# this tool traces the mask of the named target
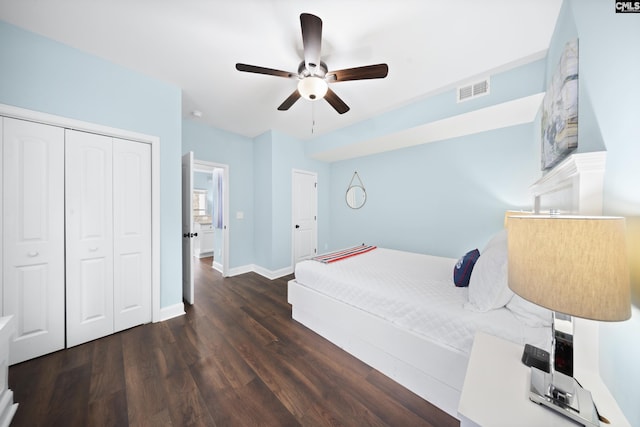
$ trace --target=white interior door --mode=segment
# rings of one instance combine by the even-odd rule
[[[149,144],[117,139],[113,139],[113,188],[114,264],[114,332],[116,332],[151,321],[151,148]]]
[[[293,211],[293,216],[292,221],[293,227],[293,260],[294,266],[299,261],[313,257],[317,252],[317,177],[316,173],[294,170],[292,179],[293,185],[292,203]]]
[[[4,200],[2,216],[3,266],[3,315],[15,315],[17,333],[10,348],[10,364],[16,363],[64,348],[65,319],[64,304],[64,132],[62,128],[7,118],[0,118],[3,123],[2,166],[2,196]]]
[[[194,304],[194,284],[192,271],[193,253],[193,242],[192,238],[194,237],[192,208],[193,180],[193,168],[194,160],[193,151],[182,156],[182,232],[183,236],[182,241],[182,260],[183,282],[183,299],[190,304]]]
[[[106,136],[67,130],[65,148],[66,236],[66,290],[67,312],[67,347],[74,346],[113,333],[114,329],[113,284],[113,234],[112,171],[112,139]]]

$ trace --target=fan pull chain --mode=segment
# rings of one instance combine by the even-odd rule
[[[312,110],[311,115],[312,123],[311,130],[311,134],[313,135],[315,131],[315,102],[312,102],[311,105]]]

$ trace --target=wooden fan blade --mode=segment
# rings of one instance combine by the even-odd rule
[[[318,17],[314,15],[306,13],[300,15],[303,44],[305,66],[311,75],[314,75],[316,70],[320,65],[322,31],[322,20]]]
[[[246,64],[241,63],[237,63],[236,68],[238,71],[269,75],[288,78],[297,78],[297,74],[289,72],[263,67]]]
[[[333,71],[327,73],[326,78],[329,82],[337,82],[355,80],[385,78],[388,73],[388,65],[383,63],[384,64],[378,64]]]
[[[326,93],[324,97],[329,104],[340,114],[344,114],[350,109],[344,101],[340,98],[329,88]]]
[[[285,111],[289,109],[301,96],[297,89],[278,107],[278,110],[283,111]]]

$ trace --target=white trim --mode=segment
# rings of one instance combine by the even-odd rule
[[[212,268],[217,271],[223,274],[223,265],[216,261],[215,260],[212,264]]]
[[[254,264],[251,264],[247,265],[230,268],[227,277],[231,277],[255,271],[254,270]]]
[[[152,322],[161,321],[160,292],[160,185],[160,141],[159,137],[101,125],[50,114],[21,108],[0,103],[0,115],[17,119],[27,120],[69,129],[93,133],[145,143],[151,144],[152,196],[152,251],[151,255],[152,265]]]
[[[229,277],[237,276],[243,274],[253,272],[262,276],[270,280],[273,280],[293,273],[294,271],[293,266],[284,267],[284,268],[276,270],[269,270],[263,267],[253,264],[247,264],[247,265],[231,268],[229,272]],[[213,268],[220,271],[214,264]]]
[[[10,344],[16,336],[16,323],[13,315],[10,316],[0,317],[0,378],[3,378],[0,381],[0,426],[4,426],[9,427],[19,405],[18,403],[14,403],[13,396],[13,391],[9,388],[9,384],[7,380],[9,364],[11,359],[9,354],[10,348]]]
[[[530,189],[534,197],[534,212],[540,212],[542,197],[551,195],[555,193],[564,192],[572,199],[567,202],[573,213],[579,213],[583,215],[602,215],[603,205],[604,176],[606,161],[606,151],[599,152],[577,153],[570,156],[557,165],[550,171],[533,184]]]
[[[269,270],[264,268],[260,266],[254,265],[253,267],[253,271],[258,274],[270,280],[273,280],[287,275],[293,273],[294,270],[292,266],[287,267],[277,270]]]
[[[182,302],[166,307],[161,308],[160,313],[160,317],[159,321],[164,321],[173,318],[178,317],[185,314],[184,305]]]

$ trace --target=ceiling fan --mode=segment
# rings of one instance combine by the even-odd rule
[[[301,97],[310,100],[317,100],[323,98],[341,115],[349,111],[349,106],[329,88],[329,83],[348,81],[352,80],[375,79],[387,77],[388,69],[387,63],[377,64],[333,71],[328,71],[327,65],[321,61],[322,20],[317,16],[303,12],[300,17],[304,54],[304,59],[299,65],[296,73],[240,63],[236,63],[236,69],[240,71],[289,78],[298,80],[297,88],[277,109],[281,111],[287,110]]]

